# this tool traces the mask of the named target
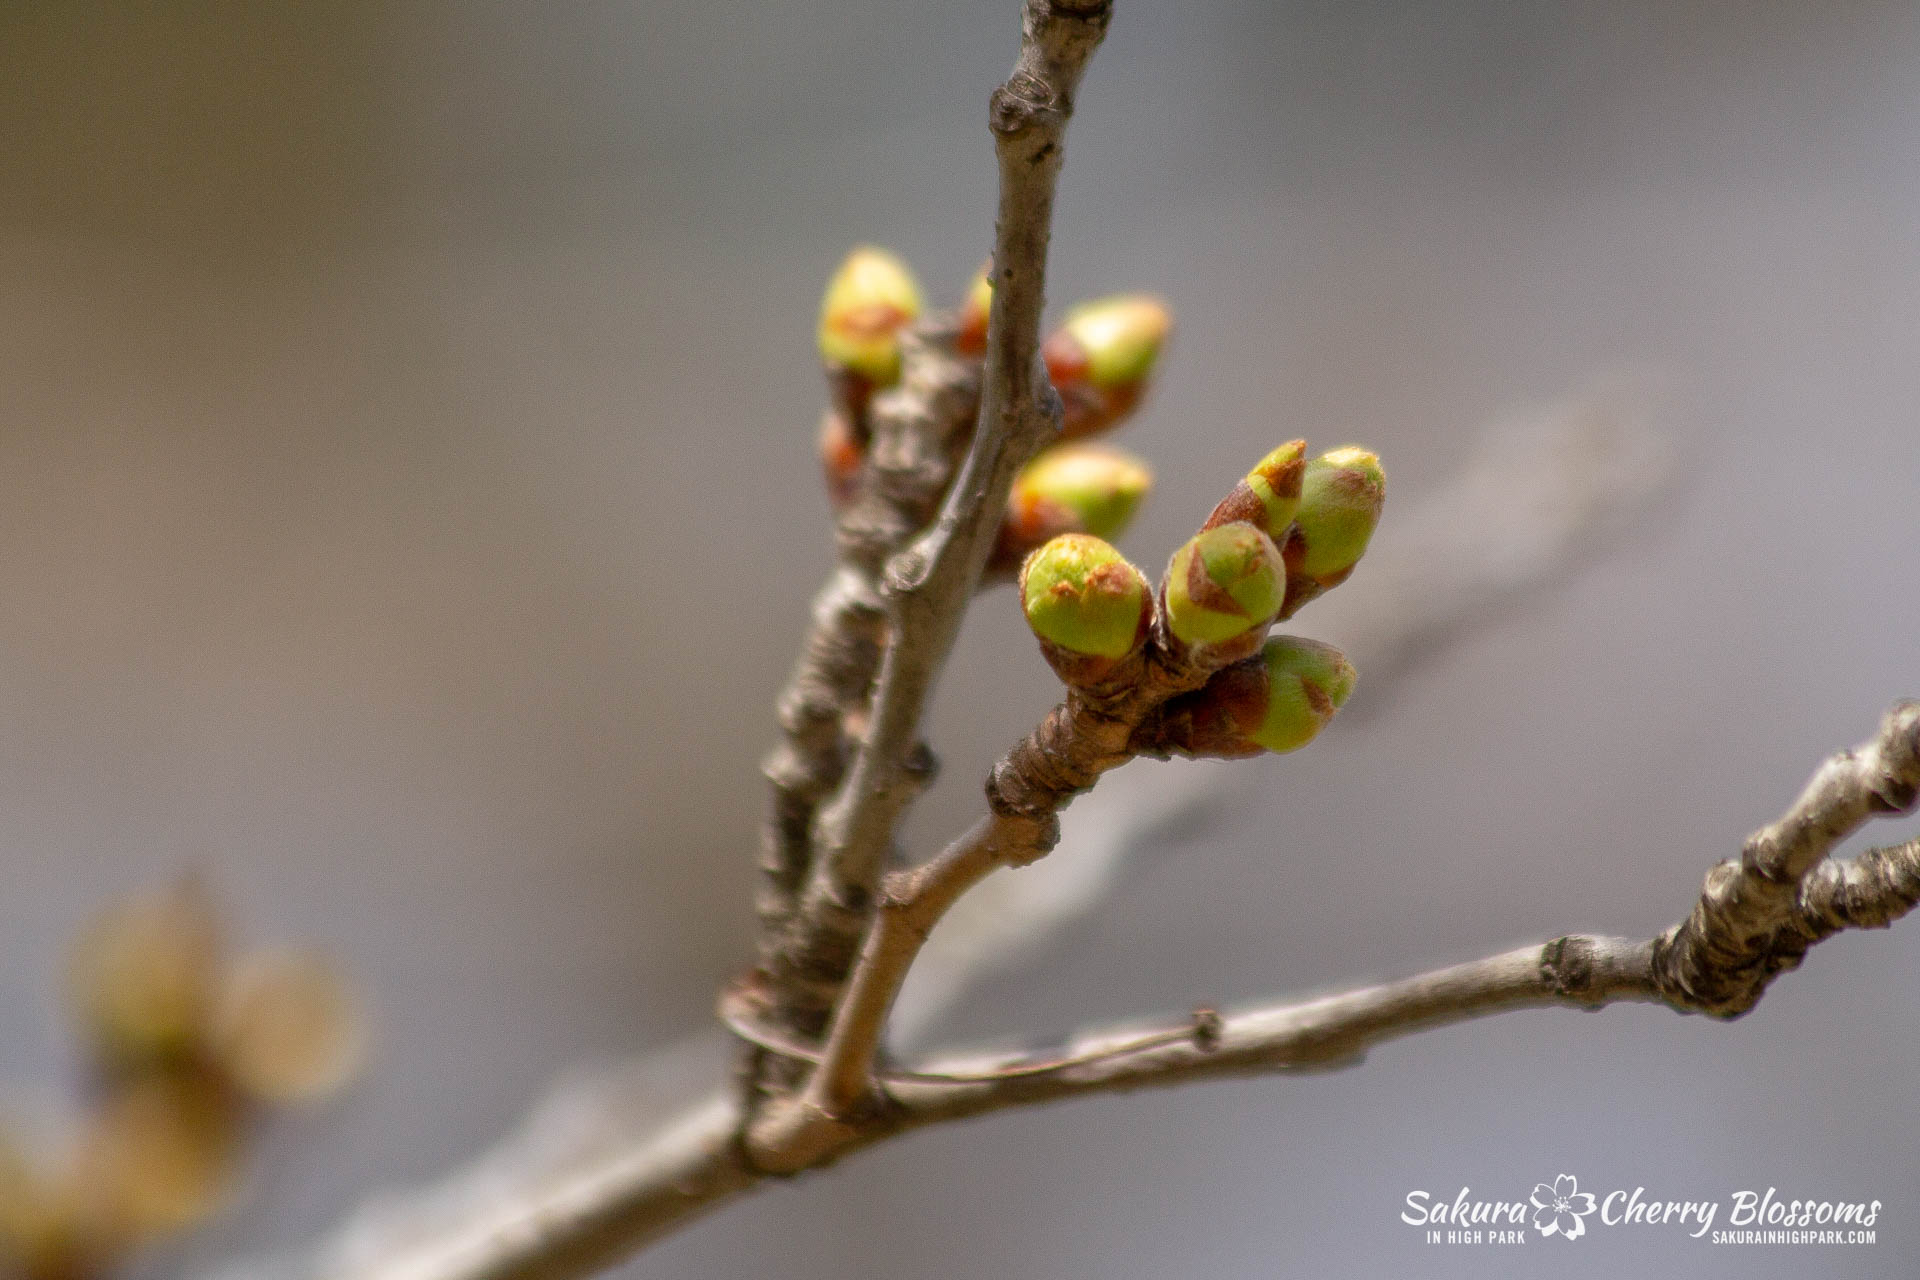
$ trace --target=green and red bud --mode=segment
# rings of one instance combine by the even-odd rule
[[[993,289],[990,276],[991,262],[983,265],[970,284],[956,318],[955,350],[963,355],[977,357],[984,354]]]
[[[332,1093],[352,1078],[364,1060],[369,1035],[354,991],[323,956],[297,951],[268,951],[246,958],[223,984],[213,1034],[213,1050],[225,1074],[252,1098],[271,1103],[310,1101]]]
[[[118,1082],[100,1102],[76,1158],[78,1179],[85,1189],[88,1214],[114,1235],[134,1242],[175,1232],[199,1223],[216,1213],[237,1192],[243,1141],[243,1108],[221,1080],[201,1070],[140,1074]]]
[[[1317,736],[1351,694],[1357,675],[1338,648],[1292,635],[1269,637],[1260,653],[1216,672],[1201,689],[1171,699],[1143,725],[1135,747],[1145,752],[1233,758],[1299,749]]]
[[[1235,650],[1250,651],[1268,624],[1277,616],[1284,601],[1285,571],[1279,551],[1266,533],[1248,523],[1234,522],[1203,530],[1179,549],[1171,559],[1162,588],[1166,622],[1173,639],[1190,649],[1211,651],[1216,658],[1238,656]]]
[[[1042,354],[1063,406],[1062,438],[1076,438],[1105,431],[1135,410],[1150,381],[1171,326],[1171,315],[1162,301],[1145,295],[1121,295],[1082,304],[1069,312],[1063,325],[1044,340]]]
[[[822,299],[817,337],[820,357],[829,370],[850,373],[877,387],[889,386],[898,379],[900,368],[899,331],[919,316],[924,306],[918,283],[904,262],[889,251],[871,246],[859,246],[848,255],[829,282]]]
[[[1144,576],[1111,545],[1092,535],[1071,533],[1054,538],[1032,553],[1021,567],[1018,584],[1024,614],[1050,664],[1065,683],[1080,685],[1099,680],[1141,648],[1150,633],[1153,611],[1152,591]]]
[[[1018,473],[989,569],[1012,570],[1030,552],[1057,535],[1079,532],[1110,540],[1123,532],[1152,486],[1151,472],[1139,458],[1106,445],[1075,443],[1055,446],[1043,452]]]
[[[139,897],[103,913],[81,936],[69,963],[69,989],[72,1003],[95,1053],[109,1063],[124,1063],[183,1058],[197,1051],[211,1009],[220,960],[220,930],[211,905],[197,884],[189,880],[168,891]]]
[[[1360,560],[1377,525],[1384,503],[1386,480],[1377,455],[1362,448],[1351,445],[1327,452],[1305,464],[1293,531],[1284,545],[1289,581],[1289,613],[1314,596],[1341,583]]]
[[[1280,446],[1261,459],[1216,508],[1202,527],[1206,529],[1237,521],[1249,523],[1262,530],[1279,546],[1284,547],[1300,502],[1305,467],[1305,440],[1294,440]]]

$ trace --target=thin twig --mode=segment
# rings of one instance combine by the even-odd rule
[[[833,799],[820,813],[814,829],[811,877],[800,903],[785,969],[833,978],[836,967],[843,976],[871,919],[872,902],[900,814],[917,789],[913,761],[924,705],[993,548],[1015,473],[1059,428],[1059,405],[1037,359],[1054,194],[1075,90],[1111,16],[1110,0],[1026,0],[1021,54],[1009,79],[993,94],[990,117],[1000,169],[1000,194],[993,265],[993,292],[977,420],[965,458],[931,526],[887,563],[883,585],[891,622],[864,736]]]

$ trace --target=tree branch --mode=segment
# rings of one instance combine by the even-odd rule
[[[1811,945],[1845,928],[1885,927],[1920,903],[1920,837],[1843,862],[1829,859],[1832,848],[1871,815],[1908,811],[1920,793],[1920,703],[1905,701],[1888,713],[1875,740],[1828,760],[1782,819],[1752,836],[1743,857],[1716,865],[1691,916],[1655,939],[1575,935],[1355,991],[1219,1015],[1206,1011],[1160,1023],[1078,1031],[1045,1055],[981,1051],[941,1055],[880,1076],[886,1104],[842,1125],[804,1167],[822,1164],[910,1129],[985,1113],[1104,1092],[1173,1085],[1211,1078],[1353,1066],[1373,1043],[1517,1008],[1556,1006],[1593,1009],[1620,1002],[1658,1002],[1682,1012],[1737,1016],[1714,992],[1722,974],[1763,974],[1749,994],[1756,1000],[1772,977],[1797,965]],[[736,1101],[721,1094],[693,1106],[648,1142],[615,1151],[438,1239],[368,1265],[311,1273],[337,1280],[579,1280],[758,1183],[768,1171],[745,1158],[737,1137],[743,1114]],[[985,823],[941,858],[914,873],[928,914],[999,856],[980,837]]]
[[[803,975],[814,985],[813,1001],[838,989],[871,918],[872,902],[900,814],[917,789],[916,743],[928,693],[950,650],[993,547],[1015,474],[1059,430],[1060,408],[1037,358],[1054,194],[1074,92],[1111,16],[1111,0],[1026,0],[1021,54],[1010,77],[992,96],[990,118],[1000,169],[1000,194],[993,265],[994,285],[977,417],[968,448],[935,518],[914,541],[888,559],[880,585],[890,623],[863,737],[835,794],[813,822],[810,873],[779,961],[771,966],[776,1005],[788,996],[788,975]],[[802,1033],[816,1031],[813,1017],[783,1019]]]

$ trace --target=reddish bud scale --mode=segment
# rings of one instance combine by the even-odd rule
[[[852,501],[856,494],[861,470],[865,462],[866,450],[856,435],[850,419],[839,410],[830,409],[823,415],[818,442],[824,482],[830,502],[835,510],[840,510]]]
[[[956,317],[955,350],[961,355],[975,357],[983,355],[985,351],[992,292],[989,263],[984,264],[972,282]]]
[[[1212,758],[1241,758],[1263,754],[1265,749],[1249,740],[1266,715],[1269,681],[1264,665],[1257,655],[1235,663],[1215,673],[1201,689],[1169,699],[1142,727],[1137,750]]]

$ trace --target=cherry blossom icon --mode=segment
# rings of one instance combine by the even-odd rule
[[[1530,1203],[1534,1208],[1533,1225],[1544,1237],[1559,1234],[1568,1240],[1576,1239],[1585,1233],[1584,1217],[1596,1211],[1594,1197],[1589,1193],[1579,1191],[1576,1177],[1570,1174],[1561,1174],[1550,1184],[1537,1183],[1530,1196]]]

